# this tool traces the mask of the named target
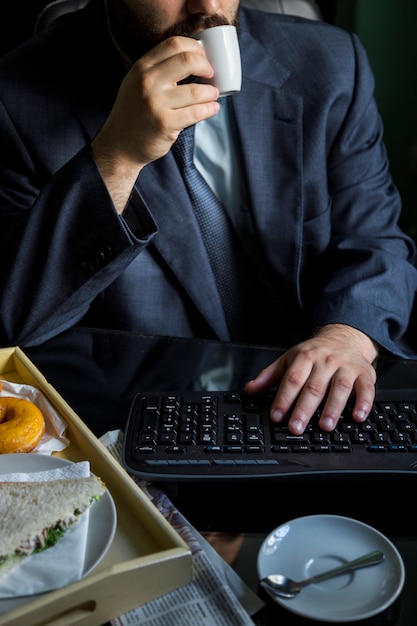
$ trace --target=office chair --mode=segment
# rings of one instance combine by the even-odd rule
[[[35,23],[34,30],[34,34],[40,32],[49,26],[51,23],[62,15],[68,13],[81,9],[90,1],[88,0],[53,0],[44,7],[39,14]]]
[[[281,13],[300,16],[312,19],[321,20],[322,16],[319,6],[315,0],[241,0],[241,5],[246,7],[273,13]]]

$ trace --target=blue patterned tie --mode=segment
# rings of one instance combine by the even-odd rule
[[[244,286],[242,271],[242,251],[236,234],[224,208],[205,180],[194,165],[193,160],[194,136],[194,126],[190,126],[182,131],[174,145],[173,150],[181,169],[201,232],[215,278],[229,328],[232,338],[239,338],[239,324],[242,296],[242,290]]]

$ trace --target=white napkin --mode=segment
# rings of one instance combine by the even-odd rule
[[[39,444],[31,453],[49,454],[65,449],[69,445],[69,441],[64,435],[67,425],[43,394],[37,389],[29,385],[23,384],[12,383],[6,380],[2,380],[2,390],[0,393],[0,397],[6,397],[4,396],[27,399],[38,407],[44,415],[46,430]]]
[[[86,511],[77,522],[74,527],[68,530],[55,546],[25,559],[11,571],[0,578],[0,599],[43,593],[64,586],[80,579],[83,573],[87,539],[89,511]],[[30,474],[24,473],[4,474],[0,476],[0,481],[40,481],[70,478],[88,477],[90,473],[90,463],[86,461]]]

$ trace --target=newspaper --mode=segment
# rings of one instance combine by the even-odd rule
[[[153,483],[137,480],[134,476],[135,480],[150,499],[186,542],[192,552],[193,572],[193,581],[172,592],[145,604],[111,621],[112,626],[166,626],[169,622],[169,626],[254,626],[254,621],[250,618],[265,605],[260,598],[254,593],[249,588],[229,565],[224,561],[204,538],[182,515],[173,505],[164,492]],[[100,439],[111,454],[121,463],[122,457],[123,433],[119,431],[110,431]]]

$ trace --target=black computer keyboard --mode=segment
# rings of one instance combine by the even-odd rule
[[[363,423],[356,423],[351,416],[351,406],[347,405],[334,432],[327,433],[319,429],[317,424],[319,412],[313,417],[305,433],[300,436],[292,435],[285,424],[275,424],[268,418],[273,392],[260,396],[217,391],[213,392],[186,392],[181,394],[143,393],[136,396],[132,405],[125,433],[124,462],[127,470],[138,476],[152,480],[209,480],[237,478],[269,478],[291,476],[311,476],[321,474],[349,475],[363,472],[379,474],[392,473],[417,474],[417,393],[415,402],[383,400],[376,400],[369,418]]]

